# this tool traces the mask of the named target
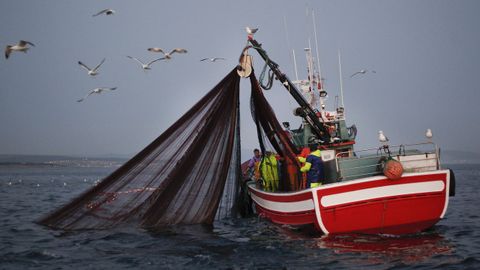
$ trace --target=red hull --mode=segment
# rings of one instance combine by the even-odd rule
[[[326,234],[332,234],[354,232],[377,234],[407,234],[422,231],[434,225],[444,216],[448,203],[450,174],[448,170],[424,173],[410,173],[397,180],[390,180],[382,176],[365,178],[325,185],[317,188],[289,193],[271,193],[262,191],[253,185],[249,186],[250,193],[259,214],[266,217],[275,223],[296,225],[309,224],[314,224],[316,228]]]

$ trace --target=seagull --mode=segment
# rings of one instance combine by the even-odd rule
[[[429,127],[426,131],[425,136],[427,137],[428,141],[431,141],[432,137],[433,139],[433,134],[430,128]]]
[[[368,71],[365,69],[363,69],[354,73],[350,76],[351,78],[358,74],[364,74]]]
[[[379,136],[378,138],[380,142],[385,143],[389,141],[388,137],[385,136],[383,132],[384,131],[379,130],[381,131],[378,132]]]
[[[216,57],[212,58],[204,58],[199,61],[204,61],[209,60],[210,62],[214,62],[218,60],[227,60],[224,58],[219,57]]]
[[[364,69],[361,70],[354,73],[350,76],[351,78],[358,74],[364,74],[368,72],[368,70]],[[375,70],[371,70],[372,73],[376,73],[376,72]]]
[[[91,16],[94,17],[102,14],[109,15],[113,15],[115,12],[115,10],[111,9],[104,9],[93,15]]]
[[[163,60],[167,58],[165,57],[159,58],[151,61],[147,63],[146,64],[141,61],[140,60],[136,58],[131,56],[127,56],[127,57],[136,61],[141,64],[143,70],[149,70],[151,69],[150,65],[160,60]]]
[[[166,60],[167,59],[171,59],[173,53],[187,53],[187,50],[182,48],[177,48],[173,49],[170,53],[166,53],[162,48],[156,47],[152,47],[154,48],[148,48],[147,50],[151,52],[160,52],[164,54]]]
[[[31,48],[26,45],[30,45],[34,47],[36,46],[32,43],[28,41],[22,40],[20,40],[17,44],[13,45],[7,45],[5,49],[5,58],[8,59],[12,51],[21,51],[25,53]]]
[[[100,88],[96,88],[92,90],[84,97],[78,100],[77,101],[77,102],[81,102],[85,99],[92,94],[100,94],[105,91],[112,91],[117,89],[117,87],[110,88],[104,87]]]
[[[252,28],[247,26],[246,29],[245,27],[247,33],[250,35],[251,35],[255,34],[258,30],[258,28]]]
[[[105,58],[101,61],[102,62],[95,67],[96,68],[91,69],[83,63],[80,61],[78,61],[78,64],[84,68],[88,71],[88,75],[93,76],[97,75],[98,73],[97,71],[100,66],[105,62]]]

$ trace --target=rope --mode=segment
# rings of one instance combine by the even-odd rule
[[[248,45],[243,49],[242,54],[243,55],[245,51],[251,48],[262,51],[266,58],[265,63],[262,69],[262,71],[259,77],[259,83],[261,87],[265,90],[269,90],[272,88],[273,84],[274,72],[270,69],[268,70],[267,81],[268,82],[264,83],[266,72],[268,65],[270,62],[277,66],[276,62],[271,61],[267,54],[265,50],[263,48],[251,45]]]
[[[265,90],[269,90],[272,88],[273,84],[273,71],[270,69],[269,68],[268,75],[268,79],[266,84],[264,84],[264,79],[268,64],[266,62],[259,77],[259,82],[261,87]],[[267,60],[268,62],[268,57]]]

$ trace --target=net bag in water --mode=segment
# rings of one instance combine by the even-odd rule
[[[106,229],[121,223],[133,222],[143,227],[154,228],[166,225],[180,224],[212,223],[214,219],[227,182],[227,187],[237,187],[236,183],[228,185],[227,181],[240,181],[239,77],[234,69],[196,104],[162,134],[144,149],[118,169],[104,179],[96,186],[88,190],[67,204],[38,221],[41,224],[54,228],[68,230],[91,229]]]

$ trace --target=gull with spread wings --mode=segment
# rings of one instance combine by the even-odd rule
[[[17,44],[13,45],[7,45],[5,49],[5,58],[8,59],[10,55],[13,51],[20,51],[25,53],[31,48],[27,46],[29,45],[34,47],[36,46],[32,43],[28,41],[22,40],[20,40]]]
[[[205,61],[207,60],[211,62],[216,62],[218,60],[227,60],[224,58],[218,57],[215,57],[211,58],[204,58],[199,61]]]
[[[100,88],[96,88],[92,90],[86,95],[82,98],[78,100],[77,101],[77,102],[81,102],[85,100],[88,97],[93,94],[101,94],[102,92],[109,91],[113,91],[117,89],[117,87],[110,88],[106,87],[102,87]]]
[[[93,15],[91,16],[93,17],[98,16],[102,14],[108,15],[112,15],[115,14],[115,10],[111,9],[104,9]]]
[[[78,64],[87,70],[88,74],[88,75],[92,76],[96,76],[98,74],[98,70],[100,66],[104,63],[106,59],[104,58],[95,68],[91,69],[86,65],[80,61],[78,61]]]
[[[366,69],[362,69],[354,73],[350,76],[351,78],[355,76],[356,75],[360,74],[364,74],[368,72],[368,70]],[[371,70],[372,73],[376,73],[376,72],[375,70]]]
[[[159,58],[151,61],[147,63],[143,63],[143,62],[136,58],[131,56],[126,56],[129,58],[138,62],[141,66],[143,70],[149,70],[151,69],[150,65],[160,60],[164,60],[165,58],[166,57]]]
[[[161,48],[157,47],[154,47],[146,49],[151,52],[158,52],[163,53],[165,57],[163,58],[167,59],[171,59],[172,57],[171,55],[174,53],[187,53],[187,50],[182,48],[176,48],[169,52],[170,53],[166,53],[166,51]]]

